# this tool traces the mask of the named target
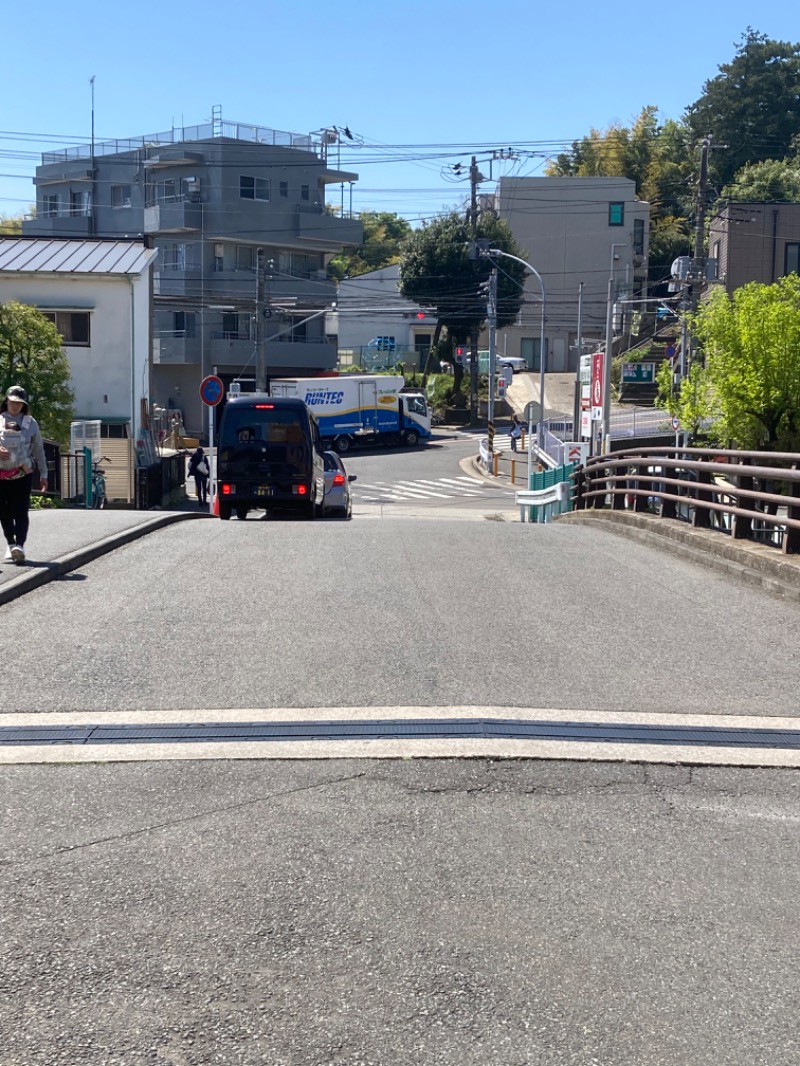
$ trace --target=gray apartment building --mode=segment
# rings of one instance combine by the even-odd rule
[[[257,320],[262,324],[263,345],[260,355],[268,377],[321,374],[336,367],[337,348],[325,338],[325,312],[335,299],[336,287],[326,276],[327,262],[344,246],[361,244],[362,225],[344,212],[344,188],[357,181],[357,175],[328,166],[329,149],[336,141],[336,130],[303,135],[223,120],[216,108],[211,123],[120,141],[105,142],[45,153],[35,173],[37,218],[24,222],[24,235],[111,238],[142,236],[158,251],[153,277],[152,348],[150,395],[153,404],[181,409],[188,434],[205,432],[207,415],[199,397],[199,384],[214,368],[226,384],[238,379],[245,390],[255,385]],[[326,188],[333,183],[341,193],[342,210],[335,215],[326,210]]]
[[[613,279],[614,321],[617,333],[624,331],[627,314],[637,305],[625,302],[645,295],[650,218],[649,204],[636,199],[634,181],[621,177],[504,177],[499,180],[495,198],[495,211],[506,220],[527,261],[540,273],[545,289],[545,338],[546,368],[550,371],[576,370],[580,353],[576,344],[581,291],[582,336],[589,349],[604,344],[609,281]],[[503,329],[498,336],[498,351],[527,359],[530,369],[539,370],[541,322],[541,289],[534,275],[527,276],[525,298],[518,324]]]

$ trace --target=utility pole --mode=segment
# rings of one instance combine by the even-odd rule
[[[265,272],[266,268],[264,248],[260,247],[256,249],[256,291],[255,314],[256,377],[256,392],[267,392],[266,354],[265,349],[265,320],[264,316],[265,304]]]
[[[496,355],[497,297],[497,287],[498,273],[496,267],[492,267],[489,282],[487,310],[487,316],[489,331],[489,385],[487,415],[487,436],[489,455],[493,454],[493,445],[495,428],[494,421],[494,402]]]
[[[684,302],[694,315],[697,312],[702,292],[705,285],[706,264],[705,249],[705,223],[707,199],[708,167],[708,158],[711,140],[707,135],[702,142],[695,216],[694,248],[690,276]],[[694,359],[694,339],[689,333],[684,319],[681,349],[681,379],[687,374]]]
[[[611,386],[612,378],[611,374],[613,355],[613,307],[616,293],[615,288],[614,265],[616,257],[616,249],[627,247],[626,243],[611,243],[610,269],[607,296],[605,347],[603,367],[603,378],[601,450],[610,435],[611,403]]]
[[[479,377],[477,328],[472,328],[470,338],[470,424],[476,424],[478,416],[478,385]],[[477,166],[477,160],[474,155],[471,160],[470,171],[470,184],[471,188],[469,217],[473,241],[477,239],[478,212],[477,189],[479,182],[484,179]]]
[[[576,342],[577,356],[577,363],[575,379],[575,389],[573,411],[573,440],[577,441],[581,439],[580,434],[582,403],[581,366],[583,353],[582,332],[583,304],[583,296],[584,282],[580,282],[578,292],[578,309]]]

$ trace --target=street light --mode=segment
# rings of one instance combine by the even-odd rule
[[[495,256],[499,256],[512,259],[518,262],[528,269],[538,280],[541,290],[540,352],[540,394],[539,401],[542,406],[542,419],[539,423],[539,432],[538,439],[539,447],[543,449],[544,439],[544,428],[543,424],[544,414],[545,368],[545,326],[546,294],[544,282],[538,271],[529,263],[521,258],[496,248],[478,250],[481,257],[488,258]],[[494,368],[490,366],[490,374]]]
[[[611,369],[613,350],[613,321],[614,283],[614,263],[616,258],[615,249],[627,247],[626,243],[611,243],[610,275],[608,283],[605,348],[603,367],[604,371],[603,392],[601,448],[610,434]]]

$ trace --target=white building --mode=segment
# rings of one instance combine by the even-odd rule
[[[337,312],[328,315],[327,332],[337,336],[340,356],[352,353],[353,362],[359,363],[370,342],[381,337],[392,338],[398,354],[406,361],[422,366],[431,344],[436,324],[436,317],[429,316],[415,303],[402,296],[398,289],[400,266],[395,264],[339,282],[337,297]]]
[[[70,366],[76,420],[101,420],[104,454],[116,451],[108,470],[108,498],[133,499],[132,483],[135,464],[134,444],[140,433],[142,400],[149,405],[150,387],[149,341],[152,300],[152,267],[156,252],[133,240],[69,239],[10,237],[0,239],[0,304],[13,300],[35,307],[54,322],[61,335]]]

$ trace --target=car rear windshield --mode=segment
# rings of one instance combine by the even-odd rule
[[[308,463],[310,457],[308,425],[301,411],[289,411],[267,406],[261,407],[250,406],[238,407],[230,406],[224,411],[219,445],[229,453],[228,458],[244,458],[250,456],[255,458],[288,462],[292,465]]]

